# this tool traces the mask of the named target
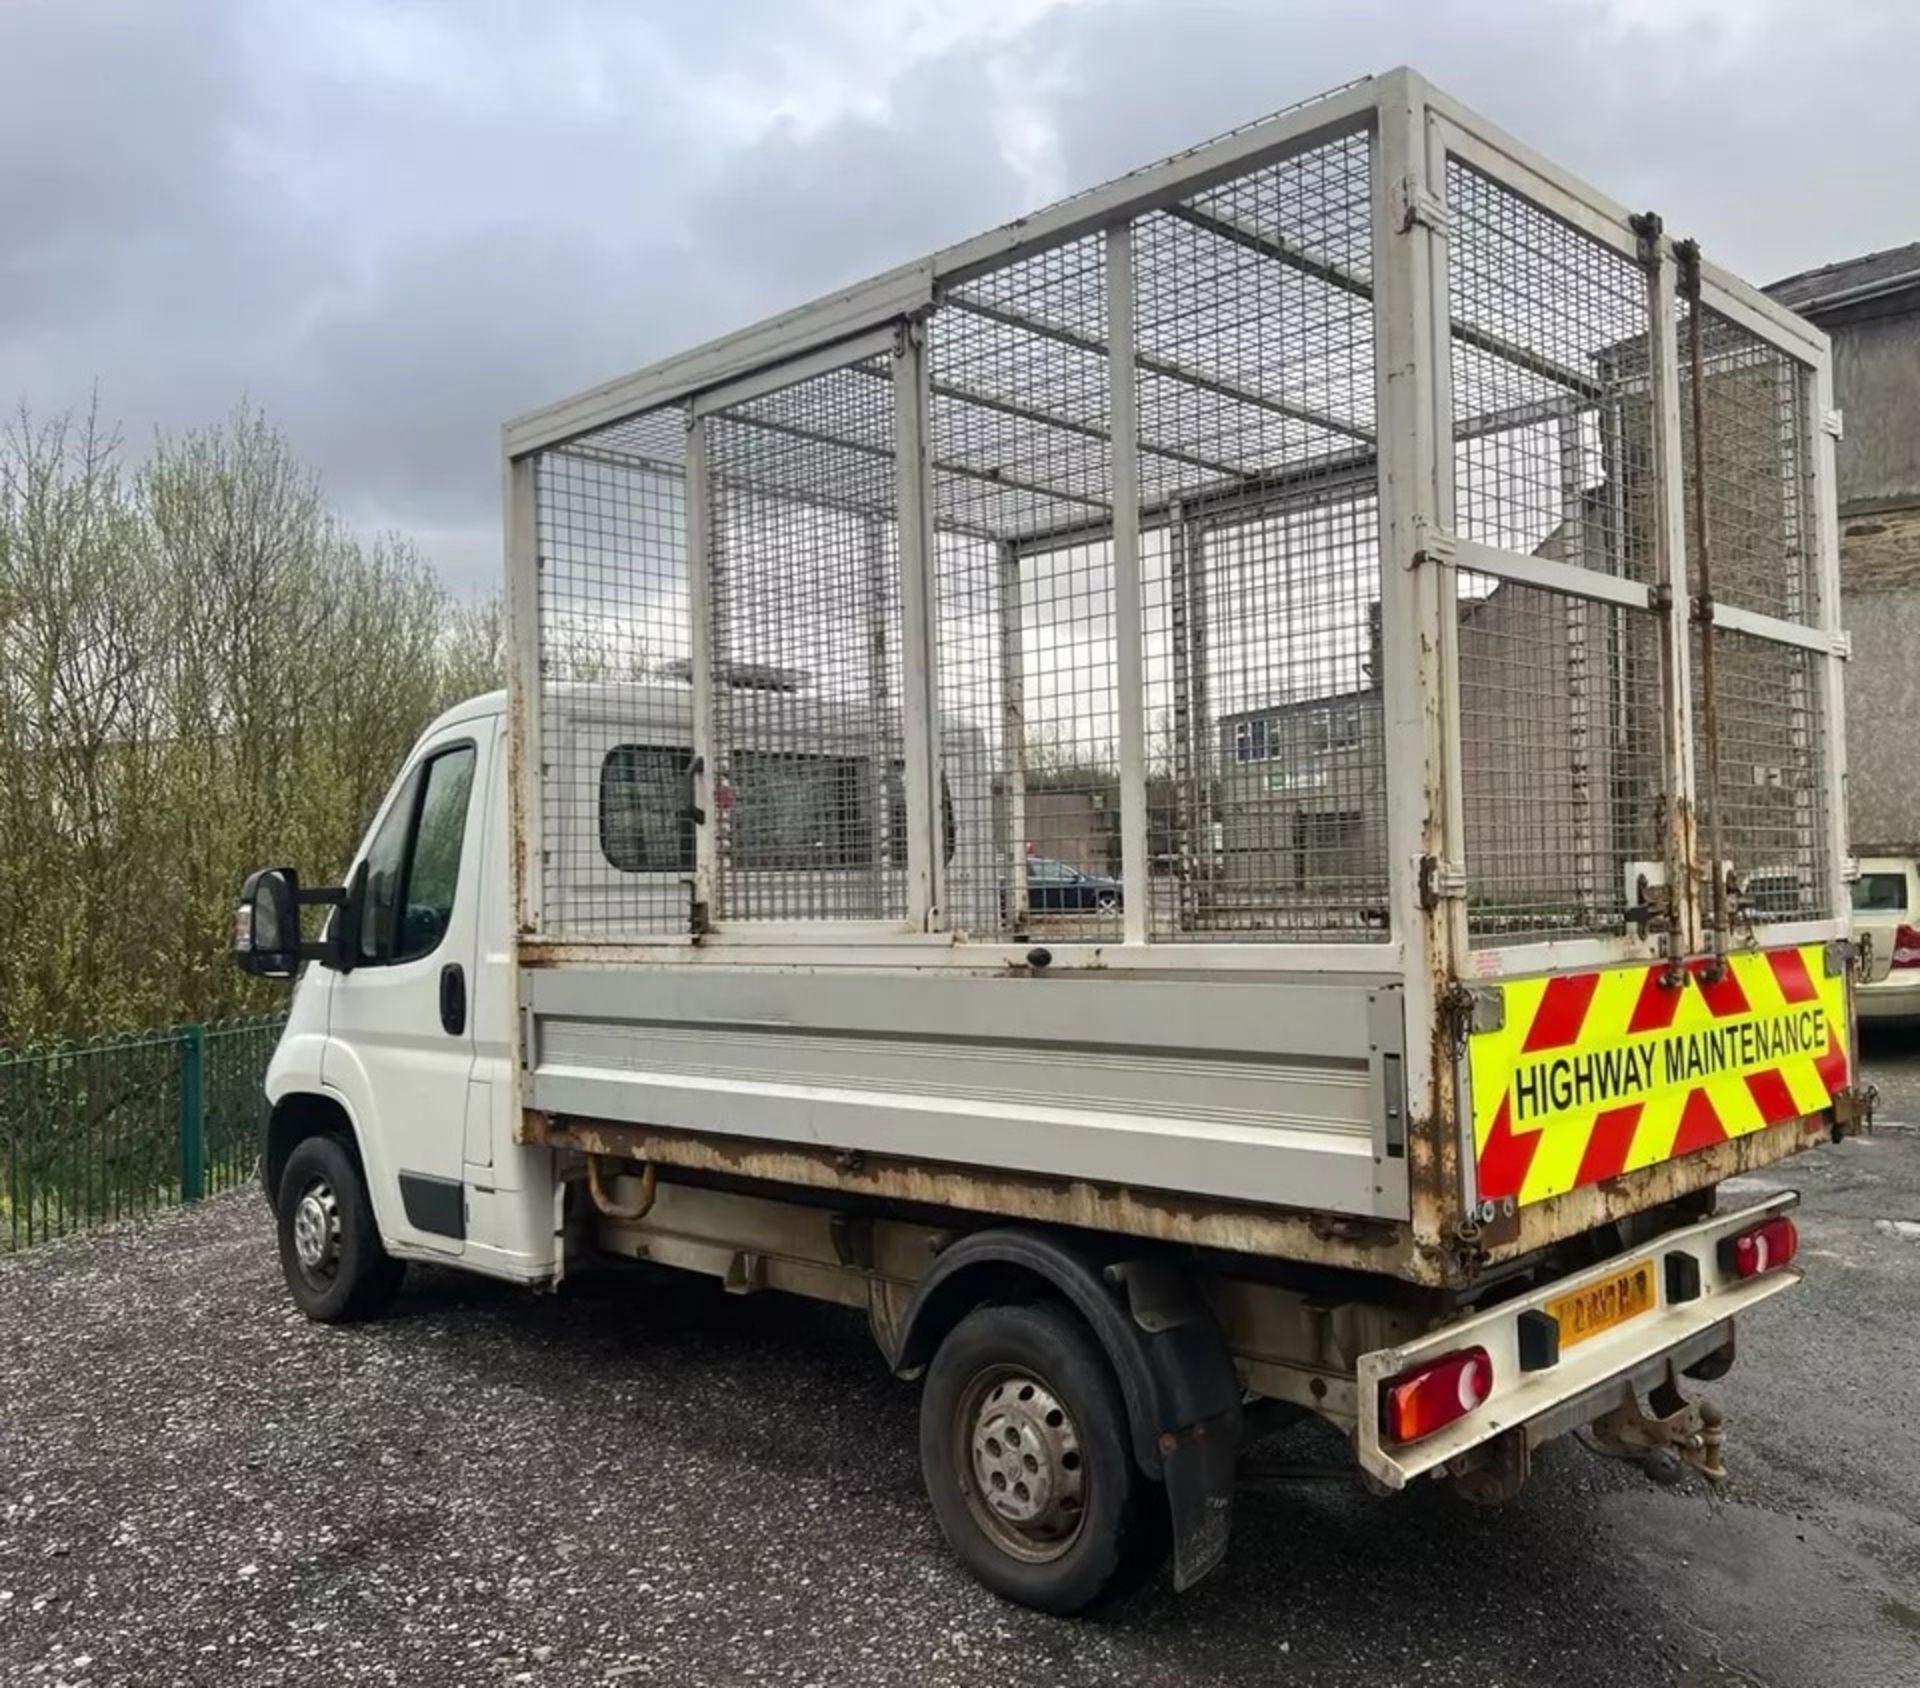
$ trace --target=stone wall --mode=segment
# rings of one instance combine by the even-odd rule
[[[1920,508],[1851,519],[1842,525],[1843,616],[1853,640],[1853,658],[1846,668],[1849,835],[1856,855],[1891,847],[1920,847]]]

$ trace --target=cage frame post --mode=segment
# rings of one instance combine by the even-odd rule
[[[1809,379],[1804,384],[1816,589],[1819,595],[1819,627],[1829,640],[1826,652],[1815,659],[1820,663],[1821,732],[1825,735],[1823,770],[1828,795],[1828,907],[1833,917],[1844,921],[1848,917],[1854,868],[1848,805],[1849,780],[1845,714],[1845,668],[1851,657],[1850,637],[1844,626],[1837,507],[1836,440],[1827,419],[1835,415],[1831,350],[1824,346],[1812,359]]]
[[[1105,237],[1112,508],[1113,591],[1123,899],[1122,916],[1123,943],[1140,946],[1148,942],[1153,895],[1148,847],[1145,694],[1134,309],[1133,232],[1130,220],[1109,225]]]
[[[516,928],[523,935],[539,935],[545,930],[545,854],[542,779],[545,742],[542,703],[543,640],[540,601],[537,456],[505,456],[502,462],[507,624],[512,661],[509,670],[509,791],[516,846],[510,853]]]
[[[1704,940],[1692,696],[1692,656],[1688,607],[1691,582],[1688,551],[1678,325],[1679,267],[1672,241],[1652,218],[1643,237],[1643,260],[1648,276],[1649,365],[1656,510],[1654,563],[1666,700],[1662,713],[1663,763],[1668,799],[1668,928],[1663,949],[1671,961],[1697,953]]]
[[[691,698],[690,793],[695,822],[695,865],[689,905],[689,933],[698,939],[711,929],[716,911],[719,835],[714,688],[715,674],[708,459],[705,415],[689,410],[685,454],[685,561],[688,595]]]
[[[1451,494],[1441,430],[1450,430],[1450,393],[1442,377],[1448,343],[1448,303],[1432,221],[1408,212],[1428,202],[1429,143],[1425,79],[1403,69],[1379,80],[1374,157],[1373,240],[1377,465],[1390,922],[1403,950],[1407,1137],[1439,1143],[1452,1150],[1411,1177],[1411,1213],[1417,1239],[1426,1246],[1444,1247],[1454,1219],[1473,1201],[1471,1152],[1463,1153],[1459,1130],[1472,1131],[1449,1067],[1427,1030],[1438,1024],[1454,972],[1456,899],[1438,894],[1458,853],[1460,806],[1449,800],[1447,770],[1458,765],[1458,687],[1450,683],[1452,572],[1445,564],[1443,501]],[[1386,1178],[1388,1144],[1376,1143],[1376,1173]]]
[[[998,922],[1000,931],[1017,935],[1024,933],[1029,921],[1026,798],[1028,748],[1026,734],[1023,559],[1020,550],[1013,543],[1001,542],[997,545],[999,580],[998,602],[1001,661],[1001,717],[1007,757],[1004,848],[1008,875],[1006,912]]]
[[[938,553],[933,536],[933,452],[925,318],[909,317],[896,329],[893,350],[893,462],[900,559],[900,665],[902,753],[906,769],[906,926],[913,931],[936,931],[947,924],[946,861],[941,822],[941,687],[939,683],[939,595],[933,574]]]
[[[895,477],[902,618],[901,642],[907,848],[906,922],[911,931],[937,931],[945,925],[943,822],[939,792],[943,755],[938,668],[936,545],[933,526],[929,375],[924,318],[915,316],[896,330],[893,361]]]
[[[1598,846],[1594,821],[1595,743],[1591,719],[1591,667],[1588,643],[1594,611],[1590,603],[1574,599],[1563,610],[1567,644],[1569,703],[1569,750],[1575,866],[1574,880],[1584,921],[1593,924],[1599,904]],[[1590,570],[1585,517],[1585,456],[1581,412],[1574,410],[1558,419],[1562,542],[1561,560]]]
[[[1182,936],[1198,927],[1195,880],[1198,856],[1194,780],[1195,765],[1191,616],[1192,602],[1189,569],[1189,528],[1178,499],[1167,512],[1167,593],[1171,678],[1173,821],[1176,929]]]

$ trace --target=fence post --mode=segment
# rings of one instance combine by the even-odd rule
[[[199,1200],[204,1193],[206,1152],[205,1067],[205,1027],[194,1022],[180,1028],[179,1150],[181,1199],[183,1203]]]

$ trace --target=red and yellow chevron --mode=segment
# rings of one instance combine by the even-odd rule
[[[1828,972],[1821,945],[1730,955],[1723,975],[1710,982],[1711,961],[1692,962],[1679,987],[1663,986],[1664,963],[1504,982],[1504,1023],[1500,1030],[1473,1033],[1468,1050],[1480,1200],[1514,1198],[1522,1206],[1824,1109],[1848,1080],[1846,979]]]

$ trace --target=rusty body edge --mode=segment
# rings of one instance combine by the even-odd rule
[[[1447,1257],[1415,1249],[1407,1227],[1365,1220],[1331,1220],[1298,1210],[1198,1199],[1169,1193],[1002,1171],[572,1117],[524,1110],[521,1140],[581,1152],[970,1213],[1103,1231],[1202,1248],[1360,1270],[1441,1288],[1456,1283]]]
[[[1831,1140],[1823,1120],[1800,1117],[1595,1184],[1581,1186],[1549,1200],[1520,1208],[1512,1241],[1489,1253],[1493,1259],[1522,1255],[1549,1244],[1690,1195],[1708,1193],[1723,1180],[1776,1163],[1797,1152]]]
[[[1791,1121],[1520,1210],[1516,1225],[1479,1238],[1474,1248],[1427,1246],[1413,1226],[1350,1220],[1331,1222],[1300,1210],[1246,1203],[1203,1201],[1165,1192],[945,1164],[556,1115],[530,1109],[521,1114],[520,1141],[591,1154],[980,1215],[1081,1228],[1237,1254],[1379,1274],[1431,1289],[1466,1289],[1478,1268],[1508,1261],[1621,1218],[1704,1192],[1731,1176],[1757,1169],[1828,1138],[1819,1122]],[[1435,1170],[1445,1176],[1445,1146],[1436,1145]]]

